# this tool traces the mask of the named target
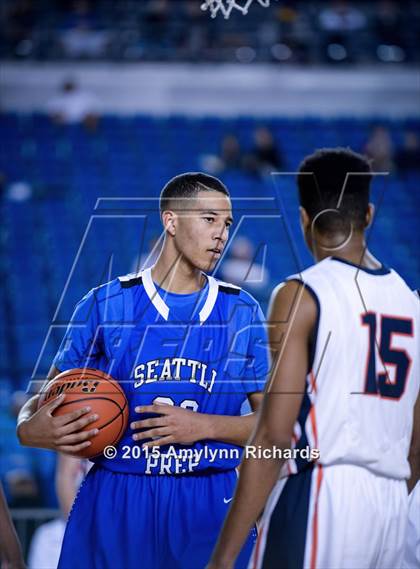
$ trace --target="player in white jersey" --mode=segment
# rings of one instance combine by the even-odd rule
[[[323,569],[396,568],[402,566],[407,522],[407,488],[413,488],[420,472],[419,322],[419,303],[401,277],[378,261],[366,248],[365,231],[373,217],[373,206],[369,204],[370,164],[364,157],[349,149],[322,149],[303,160],[298,175],[301,223],[306,241],[317,262],[314,266],[288,279],[274,291],[270,308],[269,329],[274,365],[256,430],[249,444],[266,452],[264,460],[250,453],[243,463],[236,493],[208,569],[230,569],[249,529],[265,508],[259,537],[250,566],[254,569],[281,569],[298,568]]]

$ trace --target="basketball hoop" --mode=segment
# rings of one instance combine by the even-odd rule
[[[206,0],[202,3],[201,8],[203,10],[209,10],[212,18],[216,17],[219,11],[221,12],[226,19],[228,19],[233,9],[240,11],[245,16],[248,12],[249,8],[254,0]],[[263,7],[269,7],[270,3],[270,0],[255,0]]]

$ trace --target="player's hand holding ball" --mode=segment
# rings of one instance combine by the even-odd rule
[[[49,449],[83,458],[91,458],[100,454],[107,445],[116,445],[128,424],[128,408],[125,395],[118,383],[103,371],[87,369],[69,370],[58,375],[48,383],[39,396],[38,409],[31,418],[20,425],[19,438],[23,445]]]
[[[19,438],[22,445],[39,448],[45,448],[68,454],[77,455],[77,453],[89,447],[91,443],[89,439],[97,434],[97,428],[89,428],[99,417],[95,414],[91,414],[91,407],[87,406],[58,417],[54,417],[54,411],[65,401],[65,395],[61,394],[46,404],[39,408],[33,416],[19,425]]]

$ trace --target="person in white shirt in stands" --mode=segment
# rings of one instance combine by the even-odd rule
[[[96,97],[90,92],[80,88],[76,82],[71,79],[67,79],[62,85],[59,93],[47,102],[47,111],[53,121],[57,124],[72,124],[83,123],[88,130],[95,130],[98,122],[99,115],[98,111],[99,103]]]

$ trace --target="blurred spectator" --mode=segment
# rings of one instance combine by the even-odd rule
[[[402,173],[412,171],[420,170],[420,143],[418,135],[412,131],[406,131],[404,137],[404,146],[398,150],[395,157],[395,161],[398,171]]]
[[[288,2],[280,5],[271,19],[259,27],[260,43],[270,50],[271,58],[275,61],[292,63],[297,62],[306,62],[309,58],[310,46],[319,35],[315,31],[312,22],[313,18],[302,6],[298,6],[294,3]]]
[[[237,136],[230,134],[225,136],[222,142],[221,153],[220,159],[221,157],[222,170],[226,170],[241,169],[242,163],[241,149]]]
[[[63,518],[57,518],[39,526],[35,531],[32,538],[28,555],[28,569],[57,569],[66,523]]]
[[[30,547],[28,558],[28,569],[54,569],[57,567],[67,519],[74,501],[76,494],[81,482],[92,464],[87,461],[64,455],[59,455],[57,463],[56,478],[56,491],[61,511],[61,516],[38,527],[33,536]]]
[[[41,494],[35,473],[35,467],[32,454],[31,449],[23,447],[18,443],[15,433],[16,421],[17,416],[21,408],[28,398],[27,394],[21,391],[17,391],[12,394],[7,415],[2,415],[1,424],[2,437],[0,450],[1,458],[1,465],[0,474],[4,481],[5,490],[10,506],[15,508],[24,507],[32,507],[41,505]]]
[[[268,269],[256,260],[256,253],[252,243],[247,237],[238,237],[233,242],[229,250],[230,255],[228,259],[221,264],[221,277],[228,282],[235,284],[244,288],[257,296],[257,299],[261,301],[265,299],[270,287],[270,277]]]
[[[54,495],[51,491],[51,482],[55,467],[55,453],[51,451],[30,448],[21,446],[16,436],[16,419],[21,408],[28,398],[28,394],[22,391],[16,391],[11,396],[7,410],[3,410],[0,415],[0,427],[1,431],[0,444],[0,477],[4,482],[4,487],[7,499],[12,507],[28,507],[43,506],[54,507],[56,504]]]
[[[227,171],[234,170],[242,170],[243,166],[243,158],[239,141],[235,135],[231,134],[226,134],[221,143],[221,150],[219,156],[211,155],[205,155],[201,157],[202,168],[212,174],[220,174]]]
[[[207,15],[200,9],[200,3],[193,0],[186,0],[183,5],[183,9],[181,13],[181,21],[177,26],[174,34],[174,39],[179,47],[179,53],[185,54],[186,58],[193,61],[198,61],[202,59],[209,44],[209,37],[210,31],[208,25]],[[185,34],[184,31],[185,21],[189,22],[189,33]]]
[[[171,12],[168,0],[149,0],[145,8],[145,13],[144,18],[150,35],[149,37],[158,43],[164,39],[167,25],[171,16]]]
[[[273,171],[279,171],[283,166],[283,161],[279,150],[276,144],[273,136],[270,130],[265,127],[260,127],[255,130],[254,137],[254,147],[250,154],[246,156],[244,163],[246,169],[249,173],[264,175],[269,174]]]
[[[4,8],[0,10],[0,27],[4,30],[0,50],[8,58],[79,59],[84,58],[94,59],[117,58],[128,60],[146,59],[152,61],[248,61],[313,62],[324,60],[331,62],[346,61],[399,62],[409,60],[420,61],[417,47],[418,23],[417,3],[382,0],[375,2],[348,2],[341,0],[330,2],[272,2],[269,7],[254,6],[246,18],[237,18],[235,13],[227,23],[222,16],[210,21],[208,12],[201,11],[201,0],[144,0],[137,2],[101,2],[90,0],[60,0],[56,2],[34,2],[30,0],[3,0]]]
[[[42,506],[42,502],[39,487],[35,476],[31,469],[19,468],[7,471],[5,478],[5,482],[7,486],[8,497],[9,505],[13,508],[25,508],[38,507]]]
[[[365,154],[372,160],[372,170],[378,172],[391,172],[393,165],[393,144],[388,129],[383,126],[375,126],[373,129],[364,150]]]
[[[403,37],[404,31],[409,34],[408,30],[404,30],[404,24],[401,11],[399,6],[396,2],[389,0],[384,0],[379,2],[375,11],[375,20],[373,28],[377,36],[377,40],[376,55],[380,61],[389,62],[399,62],[405,60],[406,56]]]
[[[99,29],[98,23],[93,11],[91,4],[86,0],[77,0],[73,3],[72,10],[64,24],[64,29],[61,33],[60,39],[64,51],[67,56],[74,58],[96,58],[104,56],[106,52],[107,45],[110,39],[108,32]]]
[[[352,58],[353,54],[352,52],[353,42],[356,32],[360,32],[367,25],[367,19],[364,13],[357,7],[344,0],[335,0],[330,6],[320,11],[319,20],[320,28],[325,33],[326,53],[327,59],[331,61],[339,61]]]
[[[28,55],[32,51],[33,45],[31,37],[36,20],[35,4],[30,0],[17,0],[11,4],[7,12],[7,24],[4,28],[3,34],[5,42],[8,43],[16,56]]]
[[[337,0],[331,2],[330,6],[321,11],[319,18],[322,29],[328,32],[334,38],[340,39],[346,36],[348,33],[353,32],[362,28],[366,25],[366,17],[361,10],[345,0]]]
[[[375,27],[379,43],[387,45],[401,45],[401,24],[402,24],[400,7],[397,2],[389,0],[383,0],[378,2],[375,12]]]
[[[69,124],[82,122],[88,130],[95,131],[99,119],[98,110],[98,102],[94,95],[80,88],[75,81],[69,79],[62,84],[59,94],[47,102],[47,109],[53,121],[58,124]]]

